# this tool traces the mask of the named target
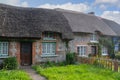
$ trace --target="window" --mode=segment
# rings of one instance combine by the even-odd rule
[[[0,56],[7,56],[8,54],[8,42],[0,42]]]
[[[108,49],[107,48],[103,46],[102,49],[102,55],[108,55]]]
[[[119,44],[118,43],[114,45],[114,49],[115,51],[119,51]]]
[[[90,41],[93,42],[97,42],[97,35],[93,33],[90,38]]]
[[[48,40],[55,39],[55,33],[51,32],[44,32],[44,38],[42,39]]]
[[[91,53],[94,55],[98,54],[97,53],[97,47],[95,46],[91,46]]]
[[[82,45],[78,46],[77,47],[77,51],[80,56],[85,56],[86,52],[86,46]]]
[[[54,42],[43,42],[42,45],[42,54],[45,55],[55,55],[56,49],[56,43]]]

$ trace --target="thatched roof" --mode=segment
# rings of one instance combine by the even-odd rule
[[[60,9],[54,9],[61,12],[63,13],[63,14],[67,19],[68,20],[73,32],[81,32],[90,33],[94,33],[95,31],[99,31],[100,32],[104,35],[109,35],[113,36],[117,34],[106,24],[100,19],[96,16],[95,15],[87,14],[86,14],[79,12],[72,11]]]
[[[55,10],[44,9],[38,8],[27,8],[17,7],[1,4],[0,5],[0,36],[3,37],[10,37],[25,38],[23,37],[28,38],[26,37],[31,38],[41,38],[41,33],[45,31],[49,31],[61,33],[62,34],[62,38],[65,39],[72,39],[73,36],[72,31],[69,25],[67,20],[62,13]]]
[[[109,24],[109,27],[118,35],[116,36],[120,36],[120,24],[117,23],[111,20],[106,19],[102,18],[101,18],[108,26]]]

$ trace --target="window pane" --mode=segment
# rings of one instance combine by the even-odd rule
[[[55,54],[56,47],[56,43],[50,42],[51,43],[45,42],[47,43],[43,43],[42,46],[42,53],[45,54]],[[44,46],[44,44],[45,44],[45,45]]]
[[[8,55],[8,42],[0,42],[0,55]]]
[[[86,46],[79,46],[78,45],[77,50],[80,56],[84,56],[86,53]]]
[[[80,51],[79,49],[81,48],[77,47],[77,51],[78,55]]]
[[[43,35],[44,33],[44,37],[43,38],[47,40],[47,39],[50,40],[48,39],[52,40],[50,39],[55,39],[55,33],[51,32],[44,32]]]

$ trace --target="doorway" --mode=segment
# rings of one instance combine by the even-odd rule
[[[27,65],[31,65],[32,63],[32,43],[30,42],[21,42],[20,50],[20,54],[21,64],[23,66]]]

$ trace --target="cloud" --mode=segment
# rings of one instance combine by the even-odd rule
[[[107,6],[103,4],[102,4],[98,7],[101,7],[99,8],[103,10],[107,9]]]
[[[27,4],[29,3],[25,1],[21,3],[21,6],[24,7],[28,7],[29,5]]]
[[[102,15],[101,16],[101,17],[112,20],[120,24],[120,11],[104,11]]]
[[[28,7],[28,5],[29,5],[27,1],[21,2],[21,0],[0,0],[0,3],[11,5],[15,6]]]
[[[110,3],[111,4],[119,2],[119,0],[95,0],[96,5],[97,4],[106,3]]]
[[[0,4],[1,3],[12,5],[18,6],[20,2],[20,0],[0,0]]]
[[[85,12],[89,10],[90,9],[89,6],[83,3],[74,4],[70,2],[63,4],[55,4],[57,5],[51,4],[46,3],[48,4],[44,4],[37,7],[42,8],[46,8],[50,9],[59,8],[70,10],[82,12]]]

